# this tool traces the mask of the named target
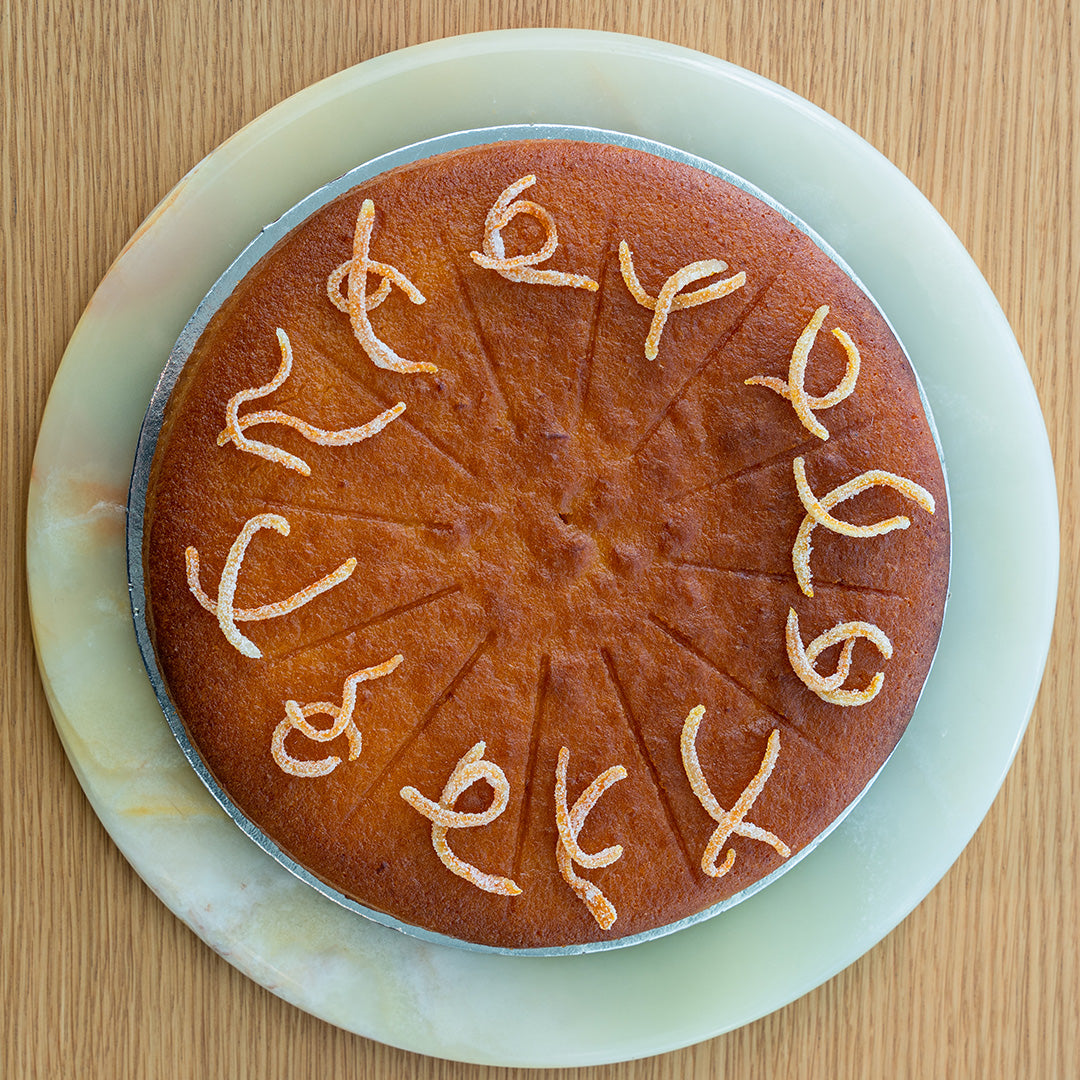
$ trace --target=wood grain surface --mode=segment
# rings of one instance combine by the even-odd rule
[[[241,125],[314,80],[386,51],[461,32],[528,26],[588,27],[649,36],[702,50],[774,79],[835,115],[889,157],[925,193],[966,245],[999,299],[1019,339],[1045,412],[1056,464],[1062,511],[1062,582],[1054,644],[1033,720],[1004,788],[970,846],[936,889],[886,940],[829,983],[765,1019],[696,1047],[634,1063],[578,1070],[588,1080],[706,1077],[846,1078],[850,1077],[1073,1078],[1080,1076],[1080,823],[1077,709],[1078,640],[1080,355],[1073,353],[1080,281],[1077,133],[1080,116],[1080,16],[1066,0],[996,3],[985,0],[756,0],[621,0],[375,0],[299,4],[210,0],[104,0],[62,3],[4,0],[0,13],[2,268],[2,520],[5,662],[0,689],[0,1075],[10,1078],[366,1077],[467,1078],[526,1074],[435,1061],[352,1036],[299,1012],[238,974],[169,913],[125,863],[85,800],[52,725],[35,665],[24,580],[25,506],[34,441],[52,378],[81,310],[129,234],[182,174]]]

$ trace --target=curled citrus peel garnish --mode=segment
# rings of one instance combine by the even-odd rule
[[[800,335],[792,352],[787,382],[771,376],[756,376],[746,379],[744,384],[766,386],[791,402],[800,421],[811,433],[823,440],[829,439],[829,432],[814,415],[814,411],[830,408],[844,400],[853,392],[859,375],[860,357],[858,349],[847,333],[838,327],[831,332],[844,349],[847,357],[847,366],[841,382],[829,393],[820,397],[807,394],[804,387],[805,375],[810,353],[822,324],[830,309],[828,305],[822,305],[816,311]]]
[[[292,699],[285,702],[286,718],[277,725],[272,737],[271,752],[275,761],[284,772],[294,776],[310,778],[329,774],[342,762],[338,756],[331,756],[318,760],[302,760],[294,758],[287,751],[285,741],[290,731],[295,729],[314,742],[329,742],[343,734],[348,740],[350,762],[358,758],[362,748],[362,736],[353,719],[356,702],[358,685],[363,682],[383,677],[396,669],[403,659],[400,653],[384,663],[355,672],[345,679],[341,706],[328,702],[319,702],[302,705]],[[334,722],[326,729],[315,728],[306,718],[314,715],[328,715]]]
[[[578,844],[578,837],[588,815],[602,794],[615,783],[627,777],[627,771],[622,765],[612,766],[595,778],[581,794],[569,810],[567,804],[567,769],[570,750],[565,746],[560,749],[556,771],[555,802],[556,820],[559,836],[555,852],[558,865],[563,878],[588,909],[602,929],[608,930],[618,918],[615,907],[593,883],[579,877],[574,870],[575,863],[587,869],[606,867],[619,859],[623,853],[622,845],[612,845],[594,854],[585,853]]]
[[[319,595],[346,580],[356,568],[356,558],[350,558],[331,573],[285,599],[255,608],[246,609],[234,607],[234,597],[241,565],[252,537],[260,529],[272,529],[283,536],[289,536],[290,524],[284,517],[274,514],[260,514],[248,520],[229,550],[219,583],[217,600],[213,600],[201,589],[199,552],[191,545],[185,550],[186,571],[189,588],[202,607],[216,616],[225,638],[243,655],[252,658],[259,658],[263,655],[255,644],[239,632],[235,624],[239,621],[260,621],[285,615],[305,605]]]
[[[330,274],[327,283],[327,296],[335,306],[349,315],[354,334],[368,356],[376,366],[400,373],[437,372],[436,365],[426,362],[418,363],[405,360],[374,334],[367,312],[378,306],[388,296],[393,284],[401,289],[413,304],[423,304],[426,298],[404,274],[391,265],[370,259],[370,246],[375,214],[374,203],[369,198],[363,202],[355,227],[352,258],[339,266]],[[369,297],[367,293],[367,278],[370,273],[382,278],[379,288]],[[341,283],[347,277],[347,297],[341,295]]]
[[[494,271],[512,282],[579,288],[594,292],[600,287],[596,281],[586,276],[545,269],[535,269],[536,265],[549,259],[559,245],[554,217],[550,211],[536,203],[518,198],[522,191],[536,184],[536,176],[529,174],[509,185],[500,195],[486,216],[484,228],[483,252],[471,251],[470,256],[477,265]],[[507,257],[501,231],[518,214],[533,216],[544,227],[546,235],[543,245],[535,252]]]
[[[258,411],[239,418],[238,411],[242,404],[268,395],[281,387],[291,374],[293,357],[291,345],[287,333],[279,327],[276,332],[282,356],[281,364],[274,378],[268,384],[240,391],[231,398],[226,407],[226,427],[217,437],[218,447],[231,442],[237,449],[254,454],[307,476],[311,474],[310,466],[301,458],[274,446],[246,438],[244,432],[250,427],[265,424],[279,424],[291,427],[312,443],[325,446],[340,446],[349,445],[371,438],[405,411],[405,402],[399,402],[363,426],[333,431],[326,431],[288,414],[275,410]]]
[[[722,847],[733,834],[770,844],[783,859],[791,855],[790,848],[773,833],[744,820],[771,774],[779,756],[780,742],[779,730],[774,729],[769,736],[764,757],[757,773],[744,790],[731,810],[724,810],[714,796],[702,772],[696,749],[696,738],[705,709],[702,704],[692,708],[683,725],[680,743],[683,765],[694,794],[710,817],[718,823],[707,844],[702,857],[702,869],[709,876],[719,878],[729,872],[734,864],[736,856],[734,849],[728,849],[723,864],[718,867],[716,862]]]
[[[839,624],[821,634],[803,648],[797,614],[792,607],[789,611],[786,627],[786,649],[793,669],[802,682],[819,697],[829,703],[842,706],[854,706],[864,704],[875,698],[884,683],[884,673],[878,671],[864,690],[839,690],[848,677],[854,643],[860,637],[870,641],[887,660],[891,658],[893,650],[890,640],[876,625],[862,621],[854,621]],[[815,661],[822,652],[840,642],[844,642],[835,673],[831,676],[821,676],[814,668]]]
[[[836,505],[871,487],[882,486],[893,488],[931,514],[935,513],[935,502],[931,493],[911,480],[883,470],[870,470],[862,473],[818,499],[810,488],[806,475],[804,458],[796,457],[793,462],[794,477],[799,497],[807,513],[799,529],[792,553],[794,570],[802,592],[809,597],[814,596],[809,561],[812,548],[810,537],[814,527],[819,524],[836,533],[853,538],[867,538],[910,527],[910,519],[902,514],[869,525],[859,526],[835,518],[828,512]]]
[[[400,790],[401,797],[432,823],[432,842],[438,857],[450,871],[486,892],[509,896],[519,895],[522,891],[513,880],[484,872],[457,857],[446,842],[449,829],[478,827],[488,824],[501,815],[508,805],[510,786],[503,770],[493,762],[482,760],[487,745],[481,739],[458,762],[450,776],[437,803],[427,798],[411,785]],[[475,813],[458,812],[453,809],[454,803],[470,787],[481,780],[486,781],[493,790],[493,801],[486,810]]]
[[[728,295],[745,284],[747,275],[743,272],[689,293],[681,293],[687,285],[707,277],[722,273],[728,269],[728,264],[721,260],[704,260],[684,266],[667,279],[656,298],[649,296],[641,285],[634,267],[631,249],[625,241],[620,241],[619,250],[620,270],[624,281],[633,298],[642,306],[655,312],[645,343],[645,357],[651,361],[657,357],[660,338],[670,311],[690,308]]]

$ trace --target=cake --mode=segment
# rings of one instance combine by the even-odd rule
[[[607,143],[529,139],[461,149],[389,170],[324,204],[278,242],[233,289],[199,337],[169,399],[149,478],[144,519],[146,615],[159,669],[191,742],[230,801],[281,850],[337,893],[404,924],[483,946],[548,949],[634,937],[707,910],[786,864],[833,823],[874,777],[907,726],[931,664],[943,616],[949,561],[948,502],[938,452],[908,360],[875,305],[811,239],[765,202],[694,166]]]

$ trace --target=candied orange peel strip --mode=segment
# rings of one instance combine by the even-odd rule
[[[703,260],[682,267],[667,279],[656,298],[649,296],[640,283],[633,262],[632,251],[626,241],[620,241],[619,250],[620,270],[624,281],[633,298],[642,306],[655,312],[645,343],[645,357],[653,361],[658,354],[659,342],[669,314],[673,310],[684,310],[728,295],[745,284],[747,275],[742,271],[733,276],[689,293],[681,292],[686,286],[701,279],[725,272],[729,267],[723,260]]]
[[[363,202],[355,227],[352,258],[332,271],[327,282],[327,294],[334,306],[348,314],[355,336],[375,366],[401,373],[437,373],[437,366],[428,362],[413,362],[403,359],[388,345],[376,336],[367,313],[384,301],[394,284],[403,291],[413,304],[423,304],[426,298],[407,277],[394,267],[370,258],[370,248],[375,216],[374,203],[368,199]],[[370,273],[383,278],[378,289],[369,297],[367,293],[367,278]],[[342,297],[341,284],[347,275],[347,297]]]
[[[829,703],[842,706],[855,706],[865,704],[877,696],[884,683],[884,673],[879,671],[873,677],[869,685],[864,690],[845,690],[839,689],[848,677],[854,643],[860,637],[870,641],[886,659],[890,659],[893,652],[891,641],[878,626],[864,621],[855,621],[838,624],[817,637],[804,648],[801,637],[797,613],[790,607],[786,627],[786,649],[793,669],[802,682],[821,699]],[[814,663],[821,652],[841,642],[844,642],[835,674],[824,677],[815,670]]]
[[[626,778],[628,771],[621,765],[612,766],[595,778],[581,794],[569,810],[567,804],[567,770],[570,750],[565,746],[560,749],[556,771],[555,802],[556,822],[559,834],[555,852],[558,865],[563,878],[588,909],[602,929],[608,930],[618,918],[615,907],[593,883],[579,877],[574,870],[575,863],[587,869],[606,867],[619,859],[623,853],[622,845],[612,845],[594,854],[585,853],[578,844],[578,837],[587,817],[603,793],[616,782]]]
[[[351,557],[334,571],[303,589],[282,600],[250,609],[233,607],[239,572],[249,544],[255,533],[262,529],[271,529],[286,537],[290,534],[290,523],[278,514],[260,514],[248,520],[231,546],[220,578],[216,602],[201,588],[199,552],[191,545],[185,551],[186,572],[189,588],[202,607],[216,616],[225,638],[243,655],[252,658],[260,658],[263,654],[252,641],[240,633],[235,624],[239,621],[260,621],[285,615],[305,605],[322,593],[345,581],[356,568],[357,560]]]
[[[217,437],[217,446],[223,446],[231,442],[237,449],[254,454],[307,476],[311,474],[310,466],[301,458],[274,446],[246,438],[244,432],[250,427],[266,424],[278,424],[291,427],[312,443],[325,446],[340,446],[349,445],[371,438],[404,412],[406,407],[404,402],[400,402],[362,426],[332,431],[323,430],[293,416],[277,410],[265,410],[239,417],[238,410],[242,404],[268,395],[281,387],[291,374],[293,359],[291,343],[286,332],[278,327],[276,332],[282,358],[278,371],[272,380],[264,385],[240,391],[231,398],[226,407],[226,427]]]
[[[868,470],[834,489],[818,500],[807,481],[804,458],[796,457],[793,462],[794,477],[799,498],[807,512],[798,532],[792,553],[794,570],[802,592],[810,598],[814,595],[809,559],[812,550],[811,535],[815,526],[820,524],[831,531],[852,538],[867,538],[910,527],[910,519],[902,514],[869,525],[859,526],[835,518],[828,512],[835,506],[872,487],[883,486],[893,488],[931,514],[935,513],[935,500],[929,491],[907,478],[882,470]]]
[[[536,269],[537,264],[547,261],[557,249],[558,239],[555,220],[550,211],[534,202],[517,198],[523,191],[536,184],[536,175],[529,174],[509,185],[500,195],[486,216],[484,228],[483,252],[473,251],[469,255],[477,265],[494,271],[512,282],[579,288],[594,292],[600,287],[596,281],[586,276],[546,269]],[[545,229],[545,241],[537,251],[507,258],[501,231],[518,214],[525,214],[538,220]]]
[[[821,305],[815,312],[801,333],[792,352],[787,382],[771,376],[756,376],[746,379],[744,384],[766,386],[791,402],[800,421],[811,433],[823,440],[829,439],[829,432],[814,414],[814,410],[822,410],[833,407],[847,398],[854,391],[860,368],[860,352],[847,333],[838,326],[831,332],[845,351],[847,359],[845,373],[838,385],[824,397],[806,394],[804,384],[809,355],[821,327],[830,310],[829,305]]]
[[[478,827],[488,824],[501,815],[508,805],[510,786],[504,772],[497,764],[483,759],[487,744],[482,739],[461,757],[450,776],[437,803],[427,798],[411,785],[400,790],[401,797],[432,823],[432,840],[435,851],[448,870],[484,891],[501,895],[512,896],[520,894],[522,890],[512,879],[484,872],[457,857],[448,845],[447,834],[449,829]],[[493,790],[493,801],[486,810],[475,813],[458,812],[453,809],[456,800],[470,787],[481,780],[486,781]]]
[[[680,743],[683,765],[694,794],[710,817],[718,823],[707,844],[702,857],[702,869],[709,876],[719,878],[728,873],[734,864],[736,856],[734,849],[729,848],[722,865],[716,866],[716,859],[732,833],[769,844],[784,860],[791,855],[790,848],[773,833],[744,820],[770,776],[780,753],[780,732],[776,728],[770,733],[762,763],[757,773],[741,794],[731,810],[724,810],[714,796],[702,771],[696,748],[696,737],[706,709],[702,704],[691,709],[684,723]]]
[[[394,671],[404,658],[400,653],[381,664],[356,671],[345,679],[341,706],[331,702],[318,702],[301,705],[293,699],[285,702],[286,718],[276,726],[272,739],[271,750],[274,760],[283,771],[293,776],[310,778],[327,775],[341,764],[341,758],[332,755],[319,760],[302,760],[292,757],[286,749],[285,740],[291,730],[296,730],[314,742],[329,742],[343,735],[348,739],[349,761],[357,760],[362,750],[362,736],[353,719],[356,702],[358,685],[363,682],[383,677]],[[306,718],[314,715],[327,715],[334,721],[328,729],[315,728]]]

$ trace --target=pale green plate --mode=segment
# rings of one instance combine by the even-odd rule
[[[564,1066],[616,1061],[672,1049],[729,1030],[786,1004],[852,962],[895,926],[948,869],[981,821],[1014,755],[1038,689],[1052,625],[1058,566],[1056,493],[1045,428],[1023,359],[992,293],[952,232],[910,183],[858,135],[773,83],[709,57],[652,41],[579,31],[534,30],[451,38],[368,61],[297,94],[244,128],[191,171],[128,244],[96,292],[69,345],[48,402],[35,460],[28,515],[28,574],[41,669],[63,745],[98,815],[135,869],[173,911],[234,965],[287,1000],[335,1024],[397,1046],[448,1058],[507,1065]],[[716,919],[629,949],[577,957],[531,958],[472,953],[419,941],[345,911],[300,882],[247,839],[212,799],[179,751],[142,669],[128,607],[124,551],[124,508],[139,424],[171,346],[202,296],[257,231],[310,191],[359,163],[406,144],[449,131],[516,122],[584,124],[651,137],[716,162],[758,185],[814,228],[851,265],[895,326],[922,380],[937,422],[950,479],[953,549],[951,596],[937,661],[910,728],[874,786],[847,820],[808,858],[767,889]]]

